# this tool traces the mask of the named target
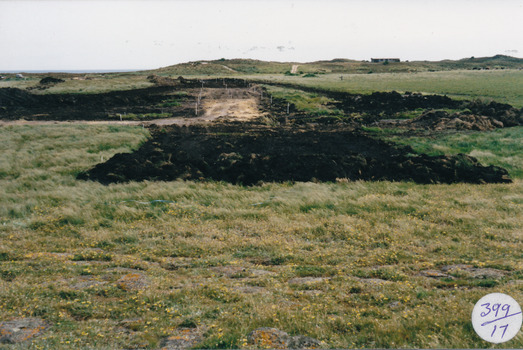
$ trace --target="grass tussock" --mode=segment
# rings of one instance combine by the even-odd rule
[[[201,348],[248,348],[246,334],[259,327],[275,327],[293,335],[305,335],[318,339],[328,348],[439,348],[488,347],[470,327],[470,314],[477,299],[490,292],[503,292],[521,300],[523,229],[521,162],[513,161],[511,172],[517,179],[509,185],[423,185],[385,182],[287,183],[245,187],[216,182],[146,182],[109,185],[74,180],[76,174],[115,154],[136,148],[148,136],[143,129],[134,127],[53,125],[0,127],[0,320],[36,316],[53,323],[53,327],[31,343],[34,348],[104,347],[117,348],[159,347],[160,341],[182,327],[201,329],[204,334]],[[502,149],[521,141],[521,129],[516,128],[481,134],[450,135],[429,141],[435,153],[439,147],[462,150],[466,142],[474,146],[463,151],[498,162],[509,156]],[[459,265],[497,273],[486,277],[476,278],[466,270],[449,272],[446,277],[432,278],[426,271],[443,271],[444,266]],[[516,348],[522,345],[521,335],[501,346]],[[408,140],[420,148],[430,146],[420,138]]]

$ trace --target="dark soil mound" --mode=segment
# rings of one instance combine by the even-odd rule
[[[28,120],[98,120],[115,119],[118,114],[125,114],[129,113],[140,114],[180,113],[185,115],[185,108],[165,106],[166,102],[174,98],[183,105],[184,100],[191,97],[169,95],[177,90],[171,87],[154,87],[125,91],[118,91],[96,94],[33,94],[26,91],[14,88],[0,88],[0,119],[15,120],[23,117]]]
[[[39,83],[39,84],[43,85],[54,84],[61,83],[65,82],[65,80],[57,78],[51,77],[46,77],[42,79],[41,79]]]
[[[177,79],[173,79],[168,77],[160,76],[154,74],[147,77],[148,80],[158,86],[175,86],[187,88],[225,88],[223,87],[232,88],[241,88],[248,87],[250,83],[244,79],[226,78],[204,79],[187,79],[180,75]]]
[[[428,111],[419,117],[411,120],[404,124],[416,129],[437,130],[469,130],[484,131],[491,130],[505,126],[502,122],[492,117],[478,115],[459,113],[450,114],[445,111]]]
[[[151,129],[153,137],[133,154],[118,154],[109,160],[78,176],[79,179],[89,179],[107,183],[137,180],[211,179],[249,185],[264,181],[334,181],[338,178],[369,180],[414,181],[420,183],[453,183],[457,182],[484,183],[510,182],[507,171],[495,166],[484,167],[475,159],[465,155],[433,157],[416,153],[409,147],[399,147],[350,130],[341,130],[330,127],[316,129],[254,126],[217,124],[207,127],[201,126],[179,127],[173,126],[166,129]]]
[[[9,107],[23,106],[30,105],[34,105],[38,103],[38,96],[17,88],[0,88],[0,107],[4,109],[0,109],[0,113],[5,110]]]
[[[465,102],[454,100],[444,95],[424,95],[417,93],[406,92],[405,94],[401,94],[395,91],[389,92],[375,92],[369,95],[334,91],[316,88],[306,87],[290,84],[284,84],[267,81],[263,84],[286,87],[319,94],[330,98],[338,102],[333,103],[333,107],[340,109],[346,114],[357,113],[367,113],[372,115],[374,119],[366,121],[371,122],[383,118],[388,118],[392,117],[397,113],[421,108],[426,109],[461,108]]]
[[[493,102],[486,103],[478,100],[472,101],[458,101],[442,95],[426,95],[408,92],[401,94],[395,91],[389,92],[375,92],[369,95],[330,91],[323,89],[269,82],[263,82],[268,85],[282,86],[326,96],[336,101],[331,106],[340,110],[346,115],[343,119],[322,116],[312,118],[304,113],[299,112],[293,104],[289,105],[289,114],[287,110],[287,101],[274,98],[270,110],[280,120],[285,118],[298,123],[302,121],[308,122],[313,121],[321,123],[330,123],[340,121],[352,121],[347,117],[354,113],[362,115],[354,121],[365,124],[379,123],[385,121],[384,126],[388,125],[395,126],[408,124],[409,127],[420,128],[427,128],[435,130],[454,129],[488,130],[501,127],[507,127],[523,125],[523,109],[519,110],[508,104]],[[398,114],[424,108],[431,118],[423,116],[412,124],[401,121],[390,123],[392,119],[397,118]],[[444,115],[430,114],[432,110],[450,109],[460,111],[457,115],[449,116],[448,112]],[[441,121],[442,118],[451,119],[462,119],[463,123],[458,120],[452,121],[445,120]],[[434,119],[430,122],[434,125],[427,124],[428,119]]]
[[[431,110],[427,111],[420,116],[409,120],[381,120],[375,123],[375,125],[386,127],[401,127],[413,129],[433,130],[437,131],[446,130],[466,130],[485,131],[511,126],[523,125],[523,110],[521,111],[511,107],[503,111],[492,109],[491,111],[483,110],[483,115],[479,115],[473,114],[469,111],[450,113],[446,111],[438,110]],[[488,113],[492,115],[484,115]]]
[[[93,94],[34,94],[27,91],[15,88],[0,88],[0,119],[9,120],[23,119],[30,120],[119,120],[120,116],[133,115],[140,120],[146,120],[177,117],[194,117],[194,104],[201,88],[248,88],[251,83],[242,79],[211,79],[205,80],[193,79],[189,80],[182,77],[175,79],[154,75],[147,77],[158,86],[148,88]],[[39,90],[48,88],[52,83],[38,85]]]
[[[372,113],[378,115],[391,116],[398,112],[406,111],[421,108],[425,109],[458,108],[463,102],[454,100],[446,96],[438,95],[426,95],[407,93],[403,95],[397,92],[394,91],[390,92],[375,92],[369,95],[358,95],[338,93],[329,93],[333,98],[341,102],[336,105],[347,113],[360,112]]]
[[[466,107],[471,110],[472,113],[478,115],[487,116],[494,120],[497,120],[503,123],[504,126],[507,127],[523,125],[523,108],[519,110],[515,108],[508,104],[504,104],[493,101],[489,103],[484,103],[480,101],[471,101]]]

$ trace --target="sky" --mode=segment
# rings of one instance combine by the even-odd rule
[[[152,69],[190,61],[219,59],[248,58],[273,61],[304,62],[341,58],[368,60],[372,57],[391,57],[406,60],[435,60],[490,56],[501,54],[523,58],[523,0],[300,0],[147,0],[65,0],[57,1],[35,0],[0,0],[0,71],[23,70],[69,70]]]

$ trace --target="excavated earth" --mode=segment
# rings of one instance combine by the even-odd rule
[[[331,126],[303,127],[270,127],[243,123],[231,124],[218,123],[211,125],[175,126],[151,128],[152,138],[134,153],[118,154],[105,163],[99,164],[92,169],[79,175],[78,179],[99,181],[103,183],[124,182],[132,180],[162,180],[167,181],[176,179],[197,180],[210,179],[248,185],[272,181],[334,181],[338,179],[367,180],[414,181],[420,183],[453,183],[458,182],[481,183],[502,183],[510,181],[506,170],[493,166],[484,167],[474,158],[464,155],[434,157],[416,153],[409,147],[402,147],[372,138],[354,130]]]
[[[494,101],[489,102],[461,100],[456,100],[440,95],[429,95],[407,92],[403,94],[394,91],[390,92],[376,92],[367,95],[346,93],[282,83],[264,82],[264,84],[290,88],[323,95],[334,101],[330,103],[330,107],[343,111],[344,115],[349,116],[355,114],[361,115],[355,122],[383,127],[405,127],[410,129],[433,130],[472,130],[485,131],[497,128],[517,126],[523,125],[523,109],[518,109],[508,104],[499,103]],[[285,117],[299,123],[302,120],[310,121],[311,117],[296,111],[296,107],[291,104],[289,109],[294,113]],[[411,119],[397,119],[398,114],[416,110],[425,110],[419,117]],[[286,108],[286,101],[277,101],[279,106],[272,109],[281,116],[284,116]],[[316,117],[317,122],[331,123],[334,119],[326,117]],[[455,110],[450,114],[448,110]],[[352,121],[347,118],[343,121]]]
[[[175,79],[154,76],[150,76],[148,80],[156,84],[152,87],[140,89],[91,94],[78,93],[42,94],[37,94],[17,88],[0,88],[0,120],[9,121],[22,119],[32,121],[72,121],[80,120],[84,121],[117,120],[151,120],[160,118],[191,117],[195,116],[195,102],[202,88],[207,89],[225,88],[231,89],[248,89],[250,84],[246,81],[241,79],[230,79],[188,80],[183,78]],[[56,83],[57,79],[45,78],[43,86],[47,82]],[[132,114],[134,119],[128,118]],[[38,88],[43,84],[39,83]]]
[[[177,90],[167,87],[154,87],[125,91],[118,91],[96,94],[33,94],[21,89],[11,88],[0,89],[0,119],[7,120],[16,120],[22,118],[26,120],[54,120],[58,121],[77,120],[104,120],[119,119],[119,115],[138,114],[164,113],[186,115],[192,108],[184,104],[188,98],[184,96],[173,95]],[[172,98],[176,100],[181,106],[170,107],[167,102]]]
[[[105,183],[139,180],[210,179],[248,185],[271,181],[334,181],[338,179],[367,180],[414,181],[420,183],[501,183],[510,181],[506,170],[493,166],[483,166],[474,158],[464,155],[434,157],[414,152],[410,147],[399,146],[375,139],[361,131],[360,124],[374,121],[387,124],[386,119],[396,113],[422,108],[427,110],[420,117],[405,121],[391,121],[392,125],[423,129],[442,130],[450,128],[483,130],[521,124],[521,111],[505,104],[455,101],[445,96],[412,94],[382,93],[359,95],[306,88],[302,89],[323,94],[334,100],[333,105],[346,115],[331,125],[332,120],[305,114],[287,101],[269,97],[266,90],[243,79],[214,79],[202,80],[172,79],[153,75],[147,78],[156,85],[151,88],[95,94],[33,94],[23,90],[11,88],[0,89],[0,120],[68,121],[75,120],[111,120],[117,122],[128,115],[139,116],[139,120],[156,119],[146,124],[151,130],[151,138],[139,149],[133,153],[116,155],[108,161],[80,174],[79,179],[99,181]],[[433,111],[442,108],[465,111],[452,115],[445,111]],[[353,112],[366,114],[366,118],[350,118]],[[196,110],[196,101],[200,101]]]

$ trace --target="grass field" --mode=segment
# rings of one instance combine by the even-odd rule
[[[476,158],[484,164],[500,166],[508,170],[510,175],[515,178],[523,179],[523,174],[521,164],[523,164],[523,128],[519,127],[500,129],[488,132],[477,132],[473,131],[463,132],[449,132],[445,134],[431,135],[428,132],[421,136],[406,136],[402,130],[372,128],[365,128],[371,134],[377,137],[397,143],[409,145],[419,152],[431,155],[437,155],[465,153]]]
[[[367,74],[326,74],[311,78],[299,76],[271,75],[263,75],[249,76],[249,78],[295,84],[299,86],[317,87],[331,90],[358,93],[370,93],[374,91],[380,91],[419,92],[427,94],[444,94],[455,99],[481,99],[486,101],[493,100],[504,103],[508,103],[518,108],[523,108],[523,95],[520,90],[523,85],[523,70],[475,71],[465,71],[424,72],[418,73],[389,73]],[[339,77],[343,75],[343,81]]]
[[[232,76],[261,81],[267,80],[332,90],[359,93],[370,93],[374,91],[380,91],[419,92],[429,94],[445,94],[452,98],[463,99],[478,99],[489,101],[493,100],[504,103],[508,103],[518,108],[523,108],[523,95],[520,90],[523,85],[523,69],[506,69],[504,70],[476,71],[471,70],[405,73],[346,74],[348,73],[321,74],[311,78],[300,76],[289,76],[282,74],[268,74],[240,75],[229,72],[219,73],[220,77]],[[58,84],[44,91],[32,90],[37,93],[93,93],[149,87],[153,85],[147,80],[148,72],[142,73],[130,73],[108,74],[104,76],[95,75],[92,80],[74,80],[66,79],[65,83]],[[24,88],[37,86],[42,75],[27,80],[11,81],[0,81],[0,87],[13,87]],[[175,79],[180,75],[193,78],[210,78],[207,74],[194,74],[188,66],[172,74],[163,73]],[[342,81],[339,76],[344,76]]]
[[[89,74],[90,79],[86,80],[73,80],[70,76],[64,77],[65,82],[52,86],[44,90],[35,89],[30,92],[38,94],[69,93],[100,93],[121,90],[129,90],[150,87],[154,85],[147,80],[147,75],[130,73],[114,73],[112,74]],[[24,80],[6,80],[0,81],[0,88],[12,87],[22,89],[39,87],[39,82],[46,74],[30,76]]]
[[[423,185],[381,182],[268,184],[258,187],[245,187],[213,182],[142,182],[107,186],[74,180],[77,173],[118,152],[134,149],[146,138],[146,131],[132,126],[13,126],[1,128],[0,227],[0,319],[39,316],[54,324],[44,336],[34,339],[33,348],[66,348],[73,345],[116,348],[156,347],[161,339],[183,326],[205,328],[205,337],[200,346],[210,348],[245,348],[246,335],[258,326],[276,327],[293,335],[300,334],[318,338],[328,348],[378,347],[491,347],[476,336],[470,325],[471,308],[480,297],[491,292],[504,292],[521,301],[522,240],[523,182],[519,178],[511,185]],[[493,268],[499,274],[477,279],[460,269],[443,278],[425,277],[427,272],[455,264],[468,264],[478,268]],[[465,134],[456,139],[450,136],[424,141],[436,150],[439,144],[458,150],[464,142],[477,142],[477,134]],[[521,128],[498,132],[498,138],[521,144]],[[521,347],[523,339],[521,334],[502,347]],[[521,162],[516,162],[510,172],[521,178]]]
[[[334,183],[271,183],[248,187],[219,182],[135,182],[105,186],[98,183],[78,181],[76,175],[120,152],[132,152],[148,138],[148,130],[130,126],[66,124],[62,125],[13,125],[0,127],[0,321],[34,316],[48,321],[52,327],[31,341],[7,347],[16,349],[123,348],[158,348],[166,336],[178,337],[182,328],[196,329],[202,336],[198,348],[254,348],[247,341],[247,334],[258,327],[274,327],[293,335],[305,335],[320,340],[323,348],[523,348],[523,332],[507,343],[493,345],[481,340],[471,327],[471,313],[475,303],[487,293],[502,292],[523,303],[523,127],[477,132],[404,135],[398,130],[367,128],[366,132],[433,155],[464,153],[477,157],[483,164],[504,166],[515,181],[511,184],[467,185],[422,185],[405,182],[351,182],[341,179]],[[256,75],[248,77],[353,92],[384,90],[444,93],[452,97],[490,99],[523,107],[523,72],[515,70],[348,75],[326,74],[311,78],[279,75]],[[89,93],[149,86],[144,74],[121,74],[92,80],[68,81],[43,92]],[[328,101],[324,97],[273,87],[271,93],[291,99],[300,109],[335,115],[337,110],[323,109]],[[37,80],[0,82],[0,87],[28,87],[38,84]]]

